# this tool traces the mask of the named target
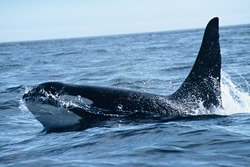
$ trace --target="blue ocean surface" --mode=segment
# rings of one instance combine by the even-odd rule
[[[0,166],[92,166],[196,166],[249,166],[250,160],[250,25],[240,25],[242,26],[220,27],[220,39],[222,59],[222,93],[223,109],[218,109],[212,113],[196,113],[199,117],[154,123],[131,124],[121,124],[117,123],[110,127],[95,127],[77,132],[73,131],[57,133],[44,133],[42,126],[26,108],[22,99],[23,94],[42,82],[55,81],[76,84],[116,87],[164,95],[172,94],[181,84],[189,73],[198,53],[203,35],[204,29],[135,34],[97,37],[21,42],[0,43]],[[210,114],[221,115],[214,117],[201,117]]]

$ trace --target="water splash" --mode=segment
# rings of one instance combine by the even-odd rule
[[[25,86],[23,91],[21,93],[18,98],[19,98],[19,107],[18,107],[20,111],[21,111],[25,114],[31,114],[25,104],[24,100],[22,98],[23,94],[24,94],[28,93],[31,89],[31,87]]]
[[[240,76],[244,81],[246,87],[248,91],[249,92],[243,91],[242,86],[243,85],[238,85],[233,83],[230,77],[227,73],[222,71],[222,76],[221,74],[222,79],[221,84],[222,106],[222,108],[220,107],[212,107],[208,110],[204,107],[203,102],[198,100],[195,102],[199,105],[190,111],[189,109],[187,110],[181,106],[177,106],[175,107],[180,109],[179,110],[183,112],[187,115],[197,116],[198,115],[208,115],[212,114],[221,115],[229,115],[241,113],[249,113],[250,115],[250,108],[249,83],[242,77],[244,76]]]
[[[249,92],[246,92],[242,91],[240,86],[233,83],[229,76],[226,72],[222,72],[222,82],[221,86],[222,96],[222,101],[223,109],[218,110],[217,109],[216,114],[225,115],[229,115],[239,113],[250,113],[250,99]],[[245,86],[249,87],[249,83],[245,82],[247,85]]]

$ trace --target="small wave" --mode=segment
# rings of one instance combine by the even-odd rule
[[[49,54],[53,54],[53,52],[49,51],[42,51],[41,54],[45,55]]]
[[[131,79],[127,79],[117,78],[118,79],[114,79],[110,82],[114,83],[111,85],[114,87],[128,88],[133,89],[138,89],[136,90],[140,89],[139,90],[143,88],[137,84],[136,81],[132,81],[135,79],[129,78]]]
[[[179,66],[168,68],[161,70],[162,72],[166,72],[177,71],[187,69],[189,69],[193,66],[186,65],[188,66]]]
[[[4,64],[0,66],[0,71],[9,70],[15,68],[19,68],[24,66],[21,64]]]
[[[153,47],[148,47],[144,49],[147,51],[152,51],[163,50],[167,50],[171,48],[172,47],[164,46],[157,47],[155,46],[151,46]]]
[[[6,91],[0,92],[3,93],[10,93],[17,92],[18,93],[23,92],[24,89],[25,91],[25,86],[24,85],[20,85],[15,87],[10,87],[5,90]]]
[[[186,132],[181,133],[178,135],[182,136],[191,135],[189,136],[200,134],[206,133],[208,130],[206,129],[200,129],[196,130],[197,129]]]
[[[65,52],[55,53],[51,55],[54,56],[59,56],[70,55],[74,55],[81,54],[81,52],[77,52],[73,51],[71,52]]]
[[[97,49],[95,50],[94,51],[94,52],[101,53],[108,53],[108,50],[104,49]]]
[[[141,87],[136,85],[133,83],[124,81],[120,81],[120,82],[113,83],[112,86],[115,87],[121,87],[122,88],[127,87],[131,89],[140,89],[138,90],[143,89]]]
[[[10,101],[0,102],[0,110],[7,110],[12,108],[16,108],[19,107],[19,102],[15,100],[8,100]]]
[[[161,154],[176,153],[183,153],[187,150],[180,147],[168,146],[170,147],[148,147],[138,150],[141,154],[150,155],[157,154]]]
[[[11,55],[11,52],[0,52],[0,55]]]

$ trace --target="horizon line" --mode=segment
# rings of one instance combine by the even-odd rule
[[[76,37],[77,36],[67,37],[50,38],[40,39],[33,39],[21,40],[11,41],[13,40],[7,41],[0,41],[0,44],[7,43],[11,43],[34,42],[42,41],[57,40],[68,40],[72,39],[89,38],[107,37],[110,36],[119,36],[132,35],[139,34],[156,33],[168,32],[181,31],[197,30],[201,30],[205,28],[206,27],[196,27],[198,28],[194,28],[178,29],[179,28],[175,29],[164,30],[154,31],[137,32],[125,33],[117,33],[111,34],[97,35],[93,35],[87,36],[89,35],[84,36],[80,36]],[[250,23],[244,23],[242,24],[236,24],[228,25],[218,26],[221,28],[233,27],[244,26],[250,25]]]

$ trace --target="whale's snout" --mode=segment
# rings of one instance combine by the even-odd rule
[[[27,101],[30,97],[30,91],[26,93],[25,93],[22,98],[23,100]]]
[[[26,103],[29,102],[34,101],[38,101],[38,99],[45,97],[46,97],[45,91],[39,87],[36,87],[34,88],[28,92],[24,94],[22,98]]]

